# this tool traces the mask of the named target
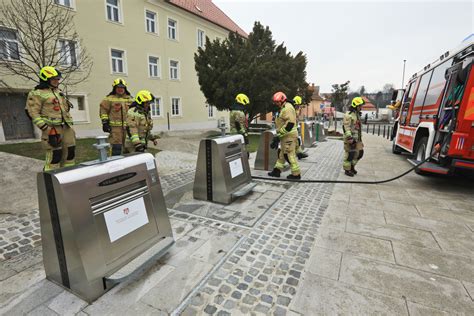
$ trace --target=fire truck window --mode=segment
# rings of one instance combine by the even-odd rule
[[[405,98],[402,106],[400,120],[400,124],[405,125],[406,125],[407,122],[406,121],[409,106],[413,97],[414,92],[415,88],[416,80],[410,83],[407,93],[404,95],[406,96]]]
[[[433,75],[430,82],[424,105],[425,106],[437,104],[442,98],[442,92],[446,82],[445,76],[446,69],[451,65],[451,60],[450,60],[438,66],[434,70]]]
[[[422,107],[426,94],[430,80],[431,75],[433,71],[431,70],[423,75],[421,78],[419,86],[416,95],[410,121],[410,124],[414,124],[416,125],[419,123],[421,110],[422,110]]]

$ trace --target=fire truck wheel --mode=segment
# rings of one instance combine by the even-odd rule
[[[425,160],[426,156],[426,151],[428,139],[428,137],[422,137],[418,142],[416,145],[415,158],[417,161],[421,161]],[[415,171],[418,174],[423,174],[423,172],[418,168],[416,168]]]
[[[401,148],[395,144],[395,138],[392,142],[392,153],[395,154],[400,155],[402,152]]]

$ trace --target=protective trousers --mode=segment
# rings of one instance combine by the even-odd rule
[[[280,149],[278,159],[274,167],[282,171],[285,166],[285,160],[290,164],[291,174],[296,176],[301,174],[300,168],[297,162],[296,156],[295,149],[297,142],[297,136],[289,136],[285,136],[280,139]]]
[[[51,144],[51,127],[42,132],[41,140],[42,146],[46,152],[44,171],[54,170],[63,167],[74,166],[75,162],[75,131],[67,125],[62,126],[54,126],[57,136],[56,140],[57,144]]]
[[[122,149],[124,145],[126,136],[126,131],[125,127],[117,126],[112,126],[111,129],[109,136],[109,140],[108,140],[111,145],[111,155],[114,156],[121,155],[122,153]]]
[[[344,149],[345,153],[344,154],[343,169],[346,170],[351,170],[357,163],[362,157],[364,152],[363,149],[363,143],[361,142],[357,142],[357,143],[353,145],[345,142],[344,145]]]

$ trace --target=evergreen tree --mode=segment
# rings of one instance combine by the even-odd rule
[[[216,40],[212,41],[206,39],[205,49],[199,48],[195,56],[195,65],[201,90],[207,99],[207,103],[221,110],[229,109],[234,102],[235,94],[244,93],[250,98],[251,106],[246,108],[251,120],[259,113],[264,114],[275,110],[271,98],[276,91],[283,91],[290,99],[297,94],[303,96],[306,102],[310,102],[310,96],[307,91],[306,74],[305,68],[307,63],[306,57],[301,51],[293,57],[282,43],[277,46],[274,41],[270,29],[256,22],[252,31],[246,40],[235,33],[230,33],[228,38],[221,42]]]

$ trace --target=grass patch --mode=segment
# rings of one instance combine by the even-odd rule
[[[22,143],[10,144],[6,144],[0,145],[0,152],[5,152],[26,157],[42,160],[44,160],[45,156],[44,150],[42,149],[41,142],[36,142]],[[76,139],[76,163],[82,163],[80,162],[90,161],[98,159],[99,155],[97,149],[91,145],[96,143],[96,138],[84,138],[82,139]],[[148,152],[154,155],[160,151],[153,148],[148,148]]]
[[[249,143],[247,146],[248,151],[251,152],[256,152],[258,149],[259,144],[260,140],[260,134],[249,134]]]

